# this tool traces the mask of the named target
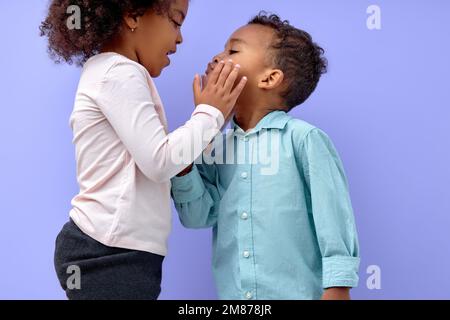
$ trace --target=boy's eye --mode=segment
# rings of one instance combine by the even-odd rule
[[[180,28],[182,25],[175,20],[173,19],[171,19],[172,23],[176,26],[174,27]]]

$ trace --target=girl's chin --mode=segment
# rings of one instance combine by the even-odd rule
[[[157,69],[159,70],[152,70],[149,72],[151,77],[154,78],[156,78],[160,76],[162,72],[162,69]]]

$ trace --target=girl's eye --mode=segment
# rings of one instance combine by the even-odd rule
[[[229,50],[229,54],[231,55],[234,54],[239,52],[234,50],[233,50]]]

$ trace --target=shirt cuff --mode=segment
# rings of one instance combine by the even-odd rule
[[[223,115],[221,111],[218,109],[210,105],[204,104],[199,104],[195,109],[192,115],[193,116],[200,113],[207,114],[214,118],[214,119],[219,130],[221,129],[224,124],[225,120]]]
[[[344,256],[338,256],[334,257],[327,257],[322,259],[323,277],[323,288],[338,287],[357,287],[359,278],[358,273],[360,258],[356,257]]]
[[[171,179],[172,187],[172,196],[175,203],[183,203],[190,202],[194,200],[198,199],[203,195],[204,191],[204,184],[202,180],[201,176],[195,164],[194,164],[191,171],[187,174],[183,176],[178,177],[176,176]]]

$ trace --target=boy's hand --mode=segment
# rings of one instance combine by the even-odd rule
[[[322,296],[321,300],[350,300],[350,288],[344,287],[335,287],[326,289],[325,290]]]
[[[242,78],[238,85],[234,88],[234,84],[238,76],[240,66],[236,65],[234,66],[232,61],[230,60],[226,63],[222,60],[214,69],[208,77],[208,80],[202,89],[200,76],[196,75],[193,86],[194,92],[195,105],[206,104],[213,106],[221,111],[225,120],[231,114],[238,98],[244,88],[247,81],[246,77]]]
[[[193,164],[190,165],[182,171],[175,176],[180,177],[181,177],[186,175],[191,172],[192,168],[193,168]]]

